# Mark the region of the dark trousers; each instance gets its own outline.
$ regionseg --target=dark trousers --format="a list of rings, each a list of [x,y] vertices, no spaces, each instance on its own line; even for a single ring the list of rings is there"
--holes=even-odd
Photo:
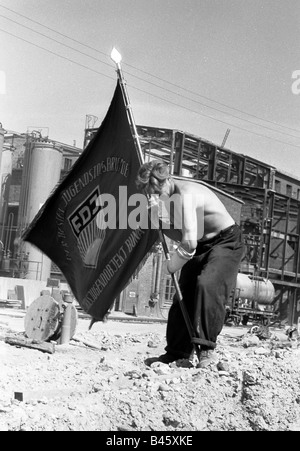
[[[213,239],[199,243],[194,257],[183,266],[179,280],[179,285],[183,296],[183,300],[192,322],[197,340],[203,350],[212,349],[216,347],[217,338],[223,328],[225,316],[225,306],[235,285],[239,267],[243,253],[243,246],[240,228],[237,224],[222,231]],[[169,312],[167,328],[167,344],[166,351],[180,358],[188,358],[193,350],[193,345],[186,326],[177,295],[176,294]]]

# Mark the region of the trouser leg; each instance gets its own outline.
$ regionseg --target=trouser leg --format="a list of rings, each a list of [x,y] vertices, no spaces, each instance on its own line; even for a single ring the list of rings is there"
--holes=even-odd
[[[186,264],[182,270],[179,282],[183,297],[183,301],[193,323],[195,334],[202,349],[213,349],[216,345],[216,340],[222,329],[225,317],[225,305],[235,284],[239,266],[242,255],[242,245],[230,246],[227,244],[213,246],[211,249],[202,255],[194,257],[194,259]],[[172,354],[182,357],[188,357],[193,350],[193,346],[186,327],[177,296],[175,296],[174,301],[170,309],[167,328],[167,345],[166,350]]]
[[[184,319],[177,294],[176,293],[169,311],[166,336],[167,340],[167,344],[166,351],[180,358],[189,358],[190,355],[193,349],[190,336]],[[194,313],[194,305],[193,301],[197,282],[197,275],[191,261],[182,268],[179,280],[179,285],[183,298],[183,302],[186,310],[192,321]]]
[[[226,247],[216,246],[210,253],[206,264],[197,279],[195,294],[194,326],[195,330],[203,349],[213,349],[216,345],[217,338],[223,328],[225,317],[225,306],[235,285],[242,253],[242,246],[234,250],[230,250]]]

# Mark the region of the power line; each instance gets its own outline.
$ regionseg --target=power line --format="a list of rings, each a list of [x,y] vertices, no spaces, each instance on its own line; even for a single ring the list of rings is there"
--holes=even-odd
[[[167,88],[163,88],[151,82],[144,80],[141,78],[135,75],[129,74],[140,80],[146,81],[148,83],[154,86],[176,95],[184,99],[188,100],[205,107],[210,109],[232,117],[241,121],[243,121],[251,124],[271,131],[277,133],[287,136],[299,139],[300,137],[300,136],[296,136],[288,133],[273,129],[264,125],[258,124],[252,121],[239,117],[228,112],[223,111],[219,109],[202,103],[196,100],[192,99],[189,98],[173,91]]]
[[[243,114],[245,114],[256,119],[293,131],[300,132],[300,130],[293,128],[265,119],[259,117],[255,115],[227,105],[199,94],[193,91],[171,82],[163,79],[127,63],[123,63],[126,65],[147,75],[180,89],[209,101]],[[66,35],[58,31],[16,11],[0,4],[0,7],[9,11],[32,22],[76,43],[107,57],[109,56],[108,54],[88,45]],[[293,137],[298,138],[298,136],[291,135],[286,133],[275,130],[260,124],[254,123],[246,119],[240,118],[229,113],[201,103],[193,99],[187,98],[179,94],[150,82],[132,74],[129,74],[143,81],[159,88],[165,90],[199,104],[231,116],[240,120],[245,121],[263,128]],[[104,64],[108,64],[89,55],[87,55],[82,52],[53,39],[54,41],[59,43],[80,53]],[[52,39],[49,36],[43,35],[49,39]],[[11,21],[6,16],[1,16]],[[26,28],[24,25],[14,22]],[[38,32],[29,28],[31,31]]]
[[[34,46],[51,54],[52,54],[77,65],[81,67],[89,70],[105,77],[110,79],[115,80],[115,78],[93,69],[87,66],[77,62],[67,57],[63,56],[32,42],[25,39],[21,37],[0,28],[0,32],[1,31],[22,41]]]
[[[241,113],[262,121],[294,131],[300,133],[299,129],[292,128],[267,119],[261,118],[255,115],[225,104],[210,98],[202,95],[194,91],[190,90],[172,82],[159,77],[141,69],[139,69],[125,62],[124,64],[141,72],[147,75],[155,78],[161,81],[180,89],[209,101]],[[258,124],[248,121],[247,119],[239,118],[241,120],[249,122],[259,126],[264,127],[263,125]],[[222,112],[230,115],[232,114],[219,110]],[[206,105],[209,108],[215,109],[214,108]],[[287,136],[293,136],[292,134]],[[194,101],[191,98],[190,100]],[[270,129],[274,131],[276,130]],[[179,95],[178,93],[175,94]]]
[[[300,137],[288,133],[282,132],[260,124],[255,123],[246,119],[241,118],[232,114],[210,106],[189,98],[173,91],[167,88],[164,88],[156,84],[143,79],[135,75],[128,73],[132,76],[142,81],[150,84],[172,94],[174,94],[182,98],[193,102],[205,107],[221,113],[232,117],[239,120],[250,123],[250,124],[264,128],[273,132],[279,133],[286,136],[299,139]],[[111,67],[111,64],[98,59],[70,46],[48,36],[38,31],[34,30],[27,26],[7,17],[0,14],[0,18],[1,17],[7,20],[46,38],[67,48],[77,52],[82,55],[90,58],[96,61]]]
[[[300,145],[296,145],[279,140],[275,138],[271,137],[252,131],[245,129],[234,124],[232,124],[203,113],[199,113],[199,112],[183,106],[171,101],[141,89],[134,86],[130,86],[134,89],[149,95],[163,101],[171,104],[175,106],[196,114],[233,127],[240,130],[274,141],[296,148],[300,148]],[[34,46],[51,54],[52,54],[86,69],[110,79],[114,80],[114,78],[80,63],[56,53],[39,45],[34,43],[14,34],[0,28],[0,32],[1,31],[22,41]]]
[[[203,116],[226,125],[229,125],[235,128],[246,132],[252,134],[268,139],[274,141],[287,145],[298,148],[300,148],[300,145],[296,145],[279,140],[275,138],[264,135],[250,130],[245,129],[234,124],[232,124],[203,113],[200,113],[196,111],[178,104],[174,102],[164,99],[158,96],[138,88],[132,86],[133,89],[137,90],[146,94],[148,94],[160,100],[164,101],[181,108],[193,113]],[[129,83],[128,86],[130,86]]]
[[[5,9],[13,13],[30,21],[55,33],[74,42],[99,53],[106,57],[110,56],[108,54],[88,45],[81,42],[62,33],[56,30],[37,21],[11,9],[0,4],[0,7]]]
[[[20,26],[48,39],[63,46],[76,52],[82,55],[90,58],[96,61],[111,67],[111,64],[108,63],[98,59],[83,52],[59,41],[49,36],[44,34],[16,21],[0,14],[0,18],[1,17]]]

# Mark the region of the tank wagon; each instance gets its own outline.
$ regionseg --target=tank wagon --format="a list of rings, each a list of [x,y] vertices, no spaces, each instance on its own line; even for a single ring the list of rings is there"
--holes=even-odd
[[[270,280],[261,277],[253,276],[247,274],[239,273],[237,279],[236,284],[229,302],[226,306],[226,321],[232,321],[237,325],[241,323],[246,326],[249,321],[258,322],[264,325],[268,325],[278,317],[274,302],[275,296],[275,290],[274,286]]]

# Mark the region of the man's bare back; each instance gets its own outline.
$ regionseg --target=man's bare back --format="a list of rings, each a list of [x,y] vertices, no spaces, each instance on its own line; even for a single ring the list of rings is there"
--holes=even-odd
[[[204,185],[193,181],[185,181],[172,179],[174,193],[170,199],[174,199],[174,212],[166,205],[168,211],[170,216],[170,221],[174,229],[174,234],[170,233],[169,237],[178,241],[187,242],[191,243],[191,247],[195,247],[195,242],[204,241],[213,238],[221,231],[235,223],[223,204],[214,192]],[[177,233],[181,227],[182,237]]]

